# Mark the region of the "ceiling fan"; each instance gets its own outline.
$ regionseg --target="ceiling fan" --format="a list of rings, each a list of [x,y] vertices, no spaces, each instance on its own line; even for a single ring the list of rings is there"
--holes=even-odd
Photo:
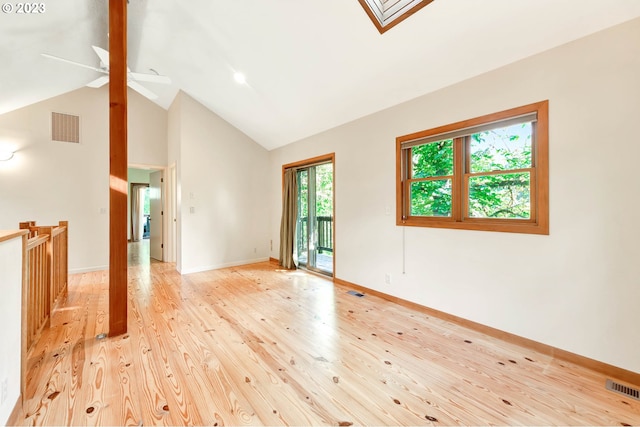
[[[80,63],[48,54],[42,52],[42,56],[92,70],[105,74],[90,82],[86,86],[94,88],[99,88],[109,82],[109,52],[97,46],[91,46],[100,60],[100,67],[96,67]],[[147,98],[152,100],[159,97],[154,93],[138,83],[138,81],[168,84],[172,83],[169,77],[156,74],[148,74],[132,72],[127,66],[127,85],[131,88]]]

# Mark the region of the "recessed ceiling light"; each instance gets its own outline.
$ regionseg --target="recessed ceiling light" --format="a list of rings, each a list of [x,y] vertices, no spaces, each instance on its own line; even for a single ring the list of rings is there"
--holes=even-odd
[[[246,78],[244,74],[239,72],[235,72],[237,73],[234,73],[234,80],[239,84],[245,84],[246,82]]]

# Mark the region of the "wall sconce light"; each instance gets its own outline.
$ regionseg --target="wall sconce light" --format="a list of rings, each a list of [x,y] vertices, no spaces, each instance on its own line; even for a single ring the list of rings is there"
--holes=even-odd
[[[0,151],[0,161],[7,161],[14,157],[14,153],[10,151],[9,151]]]

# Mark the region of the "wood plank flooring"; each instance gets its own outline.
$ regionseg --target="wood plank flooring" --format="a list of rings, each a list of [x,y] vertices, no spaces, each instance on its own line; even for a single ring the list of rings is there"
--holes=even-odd
[[[348,290],[318,276],[281,270],[272,263],[264,263],[180,276],[171,264],[149,262],[143,245],[137,243],[130,254],[128,334],[99,340],[95,337],[108,329],[108,277],[106,271],[70,276],[69,296],[52,317],[51,328],[45,332],[29,358],[27,393],[23,410],[14,424],[26,425],[408,425],[640,425],[640,402],[604,389],[605,377],[592,371],[542,355],[368,295],[361,298],[348,294]]]

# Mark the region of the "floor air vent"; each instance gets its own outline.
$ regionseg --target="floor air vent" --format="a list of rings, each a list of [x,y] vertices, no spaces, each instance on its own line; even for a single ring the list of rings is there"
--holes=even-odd
[[[365,295],[356,291],[355,291],[352,290],[347,292],[348,294],[353,295],[357,297],[364,297]]]
[[[640,389],[629,387],[618,383],[607,378],[606,384],[606,388],[609,390],[614,391],[634,399],[636,400],[640,400]]]

